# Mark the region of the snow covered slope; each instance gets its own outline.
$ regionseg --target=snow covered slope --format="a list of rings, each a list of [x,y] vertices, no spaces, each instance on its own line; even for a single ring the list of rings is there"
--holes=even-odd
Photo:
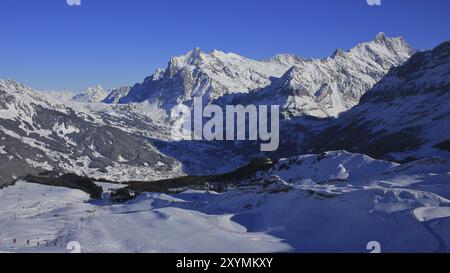
[[[221,193],[190,191],[172,195],[153,193],[143,193],[135,199],[124,204],[109,205],[107,190],[121,185],[102,184],[106,193],[103,200],[86,202],[88,196],[82,192],[21,182],[0,191],[0,251],[17,252],[63,252],[68,241],[80,242],[83,252],[370,252],[366,248],[370,241],[379,241],[382,252],[448,252],[450,220],[450,165],[448,161],[438,160],[423,160],[402,165],[373,159],[366,156],[339,151],[315,155],[304,155],[281,160],[268,170],[245,182],[239,187]],[[51,242],[48,247],[43,247],[45,239]],[[25,243],[31,239],[30,247]],[[14,237],[18,243],[13,244]],[[37,247],[38,240],[42,243]]]
[[[0,185],[9,182],[18,177],[24,175],[52,169],[120,180],[155,178],[171,174],[180,174],[179,165],[175,160],[160,153],[149,140],[149,131],[156,131],[157,125],[151,124],[147,117],[140,115],[133,111],[127,111],[128,106],[114,106],[66,102],[63,104],[12,80],[0,81]]]
[[[83,252],[236,252],[253,252],[286,251],[291,249],[279,239],[261,232],[247,233],[244,227],[231,221],[231,215],[212,215],[187,208],[178,208],[177,206],[201,204],[215,198],[215,194],[203,193],[186,193],[178,198],[162,194],[145,194],[125,205],[110,205],[106,203],[87,203],[89,196],[79,191],[18,182],[16,185],[0,190],[0,231],[0,250],[12,252],[67,252],[66,246],[69,241],[79,241]],[[115,185],[103,184],[108,188]],[[26,244],[30,239],[30,245]],[[17,243],[13,244],[15,238]]]
[[[417,53],[402,65],[393,69],[378,83],[362,97],[361,103],[332,122],[325,131],[313,137],[312,142],[305,143],[309,148],[314,147],[316,151],[322,151],[340,149],[368,154],[374,157],[401,160],[409,160],[434,156],[450,158],[450,79],[449,75],[450,67],[450,42],[445,42],[432,50]]]

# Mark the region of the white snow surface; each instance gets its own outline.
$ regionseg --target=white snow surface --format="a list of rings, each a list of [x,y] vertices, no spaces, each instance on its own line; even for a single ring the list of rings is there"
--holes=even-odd
[[[76,241],[81,244],[83,252],[366,252],[367,242],[379,241],[383,252],[447,252],[450,239],[450,195],[449,162],[441,160],[425,160],[401,165],[372,159],[366,156],[338,151],[317,155],[306,155],[282,160],[269,170],[258,174],[261,183],[243,186],[220,193],[200,191],[188,191],[178,194],[145,193],[124,204],[112,205],[108,203],[108,189],[124,186],[101,183],[106,192],[103,200],[92,201],[81,191],[30,184],[23,181],[0,191],[0,251],[11,252],[64,252],[66,242]],[[37,240],[57,240],[57,246],[37,247]],[[31,240],[31,246],[26,245],[26,240]],[[18,243],[12,244],[14,237]]]

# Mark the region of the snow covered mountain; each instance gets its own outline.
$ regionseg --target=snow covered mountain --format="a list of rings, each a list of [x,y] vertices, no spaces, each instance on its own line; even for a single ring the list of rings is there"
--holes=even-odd
[[[374,41],[363,43],[347,52],[338,50],[332,57],[318,60],[312,59],[304,59],[297,56],[285,54],[276,56],[268,60],[261,61],[253,60],[231,53],[226,53],[215,50],[210,53],[205,53],[197,48],[182,56],[173,58],[165,70],[159,70],[143,82],[132,87],[127,96],[106,101],[123,103],[148,101],[155,108],[168,112],[173,106],[182,103],[190,106],[193,97],[200,96],[204,98],[204,102],[211,102],[227,95],[225,102],[232,100],[242,103],[265,104],[278,104],[284,106],[286,115],[301,115],[305,114],[319,117],[334,116],[356,105],[362,95],[384,76],[391,67],[401,64],[411,56],[413,49],[401,38],[388,38],[381,32]]]
[[[383,32],[376,36],[375,40],[359,44],[347,52],[339,49],[330,57],[325,59],[296,59],[297,63],[279,79],[275,79],[270,86],[260,91],[247,95],[242,95],[239,99],[230,98],[235,101],[243,101],[247,104],[266,105],[282,105],[285,117],[308,115],[316,117],[335,117],[358,104],[361,96],[383,77],[391,68],[400,65],[410,57],[414,51],[402,38],[387,38]],[[286,59],[282,58],[280,62]]]
[[[108,177],[117,179],[133,177],[137,179],[151,176],[156,177],[179,173],[179,165],[175,160],[160,153],[148,139],[149,135],[148,131],[157,131],[156,126],[145,117],[138,114],[134,111],[128,111],[128,107],[110,106],[106,105],[101,109],[88,106],[68,103],[62,104],[48,97],[12,80],[0,81],[0,184],[8,183],[17,177],[46,170],[53,170],[83,174],[99,177]]]
[[[95,87],[90,87],[84,90],[84,92],[80,94],[78,94],[73,97],[73,101],[89,103],[97,102],[101,102],[102,101],[108,96],[109,92],[105,90],[104,90],[102,86],[99,85]]]
[[[377,158],[381,158],[400,160],[410,160],[432,156],[438,156],[450,159],[450,42],[446,41],[431,51],[418,52],[402,65],[391,70],[386,76],[361,98],[361,103],[349,111],[344,113],[337,119],[332,121],[324,131],[312,138],[312,142],[305,143],[309,148],[314,147],[316,151],[321,151],[341,149],[367,154]]]
[[[163,110],[167,113],[173,106],[182,103],[189,105],[194,96],[202,96],[205,102],[209,102],[226,94],[244,93],[264,87],[270,84],[272,78],[281,76],[293,65],[299,60],[296,58],[289,58],[264,61],[257,61],[246,58],[233,53],[226,53],[215,50],[210,53],[204,53],[201,49],[197,48],[184,55],[172,58],[165,70],[159,69],[151,76],[145,79],[143,83],[133,86],[127,96],[120,98],[118,103],[142,102],[147,101],[153,108]]]
[[[9,160],[2,164],[0,176],[7,180],[36,170],[61,168],[66,171],[88,174],[95,177],[106,176],[119,180],[135,179],[143,180],[156,169],[167,171],[154,176],[179,174],[181,166],[185,172],[196,174],[223,172],[244,164],[256,156],[251,145],[236,145],[232,143],[172,142],[170,138],[170,124],[158,122],[160,116],[164,117],[164,106],[183,102],[188,103],[193,94],[189,80],[204,78],[207,85],[197,85],[197,91],[208,85],[208,93],[201,93],[210,98],[233,99],[237,103],[258,102],[279,103],[289,107],[285,99],[291,97],[303,103],[294,107],[300,112],[289,112],[292,116],[307,114],[298,118],[288,119],[281,124],[281,148],[272,156],[276,158],[304,153],[343,149],[370,155],[374,157],[401,160],[437,155],[448,156],[448,106],[442,98],[448,95],[446,71],[448,65],[447,48],[442,46],[428,53],[419,53],[403,66],[394,69],[362,99],[362,103],[337,119],[307,119],[308,115],[321,117],[334,115],[352,105],[376,79],[396,63],[402,62],[412,50],[401,38],[389,38],[380,33],[374,41],[361,44],[347,52],[339,51],[332,57],[322,60],[307,60],[291,55],[280,55],[265,61],[253,61],[234,54],[215,51],[207,55],[197,49],[184,56],[172,59],[168,69],[160,70],[140,85],[116,89],[104,100],[111,103],[90,103],[102,99],[105,90],[99,88],[89,89],[78,98],[80,102],[66,101],[62,104],[51,95],[38,93],[14,81],[1,81],[0,126],[0,157]],[[294,96],[285,90],[298,90],[306,86],[317,86],[323,80],[334,86],[330,94],[338,94],[337,99],[327,100],[325,96],[306,96],[301,92]],[[180,80],[177,91],[188,94],[181,100],[172,92],[176,79]],[[139,103],[113,103],[127,99],[144,101]],[[126,175],[114,166],[122,166],[131,175]],[[349,103],[338,110],[336,101]],[[351,69],[351,73],[345,73],[335,67]],[[156,94],[153,88],[163,88]],[[220,84],[223,89],[213,89]],[[404,96],[409,89],[412,94]],[[274,73],[279,79],[271,78]],[[308,97],[313,100],[299,99]]]

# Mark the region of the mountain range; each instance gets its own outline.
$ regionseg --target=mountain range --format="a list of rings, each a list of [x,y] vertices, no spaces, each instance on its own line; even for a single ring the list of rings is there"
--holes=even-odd
[[[142,180],[148,181],[185,174],[205,174],[229,171],[246,163],[259,156],[278,158],[308,153],[319,153],[331,150],[345,150],[369,155],[373,157],[402,162],[433,156],[449,158],[449,110],[448,99],[449,47],[447,41],[431,51],[416,52],[403,38],[391,38],[380,32],[373,41],[361,43],[347,51],[338,49],[331,57],[323,59],[309,59],[287,54],[279,55],[266,60],[252,60],[235,54],[216,51],[207,54],[197,48],[182,56],[172,58],[166,69],[159,69],[140,84],[106,91],[100,86],[87,89],[84,93],[73,96],[52,92],[37,92],[13,80],[0,80],[0,184],[8,183],[20,176],[45,170],[56,170],[119,181]],[[173,106],[181,104],[191,106],[193,97],[202,96],[205,102],[221,104],[277,104],[282,106],[281,143],[279,151],[271,154],[259,154],[240,143],[224,143],[196,141],[173,142],[170,138],[170,122],[167,115]]]
[[[316,149],[324,150],[343,149],[350,151],[357,151],[378,158],[382,157],[394,161],[412,161],[419,158],[434,157],[448,158],[450,150],[450,76],[450,42],[445,42],[432,50],[417,53],[402,65],[391,69],[389,73],[370,90],[363,95],[358,105],[343,114],[337,119],[333,120],[329,127],[320,133],[311,144]]]
[[[104,102],[133,103],[141,103],[145,101],[164,112],[168,115],[171,108],[179,104],[191,106],[193,97],[201,97],[207,102],[213,102],[225,97],[225,102],[236,100],[240,103],[257,104],[280,104],[287,116],[308,115],[318,117],[336,116],[356,105],[362,95],[384,76],[390,68],[400,65],[414,53],[414,49],[402,38],[391,38],[380,32],[374,40],[359,44],[346,52],[339,49],[330,57],[323,59],[305,59],[298,56],[286,54],[278,55],[267,60],[252,60],[233,53],[226,53],[215,50],[208,54],[197,48],[182,56],[172,58],[166,69],[159,69],[152,75],[124,92],[113,91]]]
[[[141,83],[128,87],[106,90],[100,86],[88,88],[80,94],[34,90],[14,80],[0,80],[0,209],[0,252],[64,252],[66,243],[78,242],[84,252],[369,252],[375,244],[383,252],[448,252],[450,243],[450,107],[450,40],[429,51],[416,51],[402,38],[390,38],[380,32],[373,41],[361,43],[347,51],[339,50],[326,59],[310,59],[284,54],[264,60],[252,60],[235,54],[216,51],[207,54],[197,48],[182,56],[172,58],[166,69],[159,69]],[[171,136],[170,109],[177,104],[191,107],[194,97],[202,97],[205,104],[281,105],[280,146],[276,152],[260,152],[258,141],[174,141]]]

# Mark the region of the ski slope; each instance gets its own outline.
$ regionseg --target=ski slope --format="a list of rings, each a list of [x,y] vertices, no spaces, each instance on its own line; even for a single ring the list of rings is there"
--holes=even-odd
[[[19,182],[15,185],[0,191],[0,251],[7,252],[68,252],[66,248],[67,242],[79,241],[83,252],[220,252],[254,252],[289,251],[290,247],[279,239],[263,233],[250,233],[242,226],[232,221],[229,215],[211,215],[198,211],[176,207],[180,205],[196,206],[215,196],[200,192],[196,201],[185,200],[160,194],[144,194],[135,201],[125,205],[105,205],[102,201],[90,202],[88,195],[80,191],[32,184],[24,182]],[[14,245],[13,239],[18,240]],[[30,246],[26,243],[30,239]]]
[[[278,252],[369,252],[366,248],[370,241],[380,242],[382,252],[448,252],[450,239],[450,170],[448,161],[433,159],[423,160],[401,165],[385,161],[375,160],[367,156],[338,151],[317,155],[305,155],[281,160],[270,169],[257,175],[257,183],[232,189],[222,193],[199,191],[188,191],[178,194],[145,193],[124,204],[112,204],[108,203],[109,191],[123,185],[101,184],[105,191],[103,200],[91,201],[85,193],[75,190],[31,184],[23,181],[0,191],[0,252],[67,252],[66,246],[69,241],[80,242],[82,252]]]

